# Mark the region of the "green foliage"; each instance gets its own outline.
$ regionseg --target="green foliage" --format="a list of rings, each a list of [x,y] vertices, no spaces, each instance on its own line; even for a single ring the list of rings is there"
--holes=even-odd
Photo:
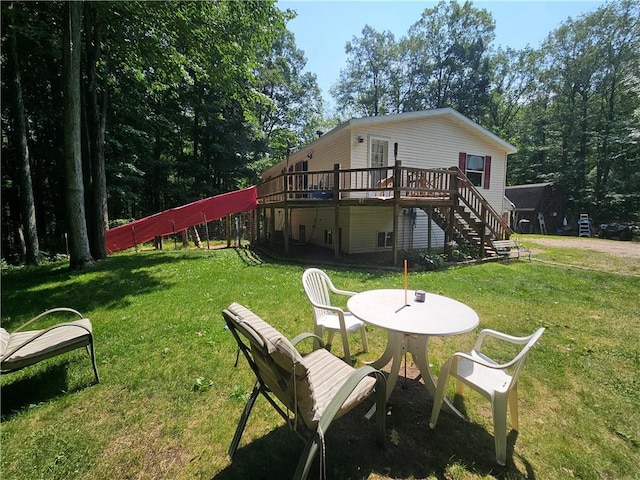
[[[285,25],[295,14],[279,10],[272,1],[214,2],[89,2],[84,7],[81,74],[87,83],[82,87],[95,93],[105,121],[105,163],[109,216],[113,218],[137,218],[185,203],[255,183],[263,166],[283,158],[287,147],[312,139],[322,120],[320,94],[315,75],[303,72],[306,61]],[[8,31],[17,35],[29,132],[32,172],[41,247],[51,251],[64,251],[63,234],[67,228],[63,196],[65,180],[62,165],[62,98],[56,92],[61,91],[62,28],[66,19],[64,2],[2,2],[2,40],[4,49]],[[3,227],[3,256],[20,249],[17,234],[19,223],[16,152],[8,107],[3,101],[2,169]],[[9,97],[4,73],[8,63],[2,55],[2,96]],[[89,173],[89,158],[86,147],[83,160]],[[95,83],[89,79],[95,57]],[[93,107],[87,93],[84,108]]]
[[[201,392],[206,390],[213,386],[213,380],[208,380],[201,376],[199,376],[195,378],[194,384],[192,388],[194,392]]]
[[[393,87],[392,82],[393,72],[402,71],[402,67],[397,60],[398,50],[393,34],[389,32],[379,33],[367,24],[362,31],[362,38],[354,38],[346,44],[345,51],[347,55],[347,68],[340,71],[340,79],[332,88],[331,92],[335,99],[341,111],[360,116],[374,116],[392,113],[399,113],[399,105],[393,106]],[[399,68],[392,68],[392,65]]]
[[[480,257],[480,252],[478,248],[470,245],[457,245],[452,249],[451,256],[451,260],[455,262],[462,262],[478,258]]]
[[[444,268],[451,262],[459,263],[474,259],[479,257],[479,253],[477,249],[469,246],[455,246],[448,256],[440,249],[435,251],[423,250],[413,250],[404,254],[412,267],[429,271],[439,270]]]
[[[418,257],[420,264],[427,270],[436,270],[440,269],[444,267],[446,263],[446,258],[444,254],[440,253],[436,253],[424,251],[418,253]]]
[[[550,34],[541,47],[535,50],[529,47],[520,51],[493,47],[495,22],[487,11],[468,2],[441,2],[425,11],[404,37],[397,40],[388,32],[377,32],[368,25],[346,45],[347,65],[331,91],[342,112],[360,115],[377,115],[451,106],[518,147],[518,153],[510,157],[508,165],[508,185],[554,181],[565,192],[567,215],[575,220],[582,209],[588,211],[597,223],[636,220],[640,211],[640,179],[638,131],[640,112],[640,6],[636,0],[621,0],[601,6],[592,12],[576,19],[568,19]]]
[[[412,26],[406,36],[397,41],[390,32],[378,32],[368,25],[363,28],[361,38],[354,37],[345,47],[348,58],[346,68],[341,71],[339,80],[332,88],[331,92],[343,112],[360,115],[372,116],[450,106],[475,120],[481,119],[487,111],[490,80],[489,45],[494,37],[495,22],[486,10],[477,8],[470,2],[463,3],[442,1],[434,7],[426,9],[419,20]]]
[[[442,268],[446,265],[446,258],[441,250],[437,251],[419,250],[415,249],[404,253],[404,257],[408,260],[411,269],[422,270],[438,270]]]

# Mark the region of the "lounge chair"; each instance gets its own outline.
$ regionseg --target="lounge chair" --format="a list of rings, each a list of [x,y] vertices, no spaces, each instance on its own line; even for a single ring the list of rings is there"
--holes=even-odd
[[[385,378],[381,372],[369,366],[355,369],[322,347],[302,356],[294,346],[304,339],[311,338],[321,342],[314,334],[306,333],[297,336],[291,342],[278,331],[242,305],[234,303],[222,312],[227,325],[256,376],[256,382],[242,414],[229,450],[229,456],[233,458],[252,408],[258,396],[262,394],[275,409],[307,443],[297,464],[294,479],[305,479],[319,448],[324,461],[324,435],[332,422],[375,393],[377,412],[377,439],[380,444],[384,444],[385,428]]]
[[[62,307],[48,310],[25,323],[10,334],[4,328],[0,328],[0,361],[2,374],[19,370],[37,363],[41,361],[85,346],[91,357],[96,383],[100,382],[95,359],[94,345],[91,321],[75,310],[70,308]],[[78,316],[79,320],[57,324],[42,330],[20,331],[29,325],[46,316],[62,312],[68,312]]]

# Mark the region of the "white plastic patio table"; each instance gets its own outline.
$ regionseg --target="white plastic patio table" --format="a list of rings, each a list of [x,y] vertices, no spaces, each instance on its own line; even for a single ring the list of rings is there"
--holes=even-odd
[[[447,336],[467,333],[479,325],[479,318],[476,312],[468,306],[451,298],[426,292],[425,302],[415,301],[415,290],[407,290],[405,303],[405,289],[382,289],[362,292],[348,299],[347,307],[352,314],[366,323],[385,329],[388,333],[388,341],[386,349],[381,358],[370,364],[379,369],[392,360],[390,372],[387,378],[387,390],[386,395],[388,400],[396,383],[404,352],[410,352],[414,362],[419,369],[428,392],[433,398],[436,388],[436,381],[432,373],[428,357],[428,341],[431,336]],[[445,405],[454,413],[463,416],[446,398]],[[372,415],[373,409],[366,416]]]

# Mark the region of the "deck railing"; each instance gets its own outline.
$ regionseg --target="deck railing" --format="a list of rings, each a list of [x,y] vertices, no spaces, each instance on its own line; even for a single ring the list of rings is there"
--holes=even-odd
[[[396,166],[386,167],[351,169],[343,169],[335,168],[331,170],[307,172],[285,172],[258,185],[258,199],[260,203],[265,204],[303,199],[309,199],[395,197],[449,196],[452,192],[452,179],[456,177],[456,172],[446,169],[421,169]]]
[[[342,200],[364,198],[387,198],[391,199],[430,198],[436,200],[451,200],[455,208],[465,206],[484,226],[488,234],[496,238],[508,238],[510,231],[508,226],[458,167],[447,169],[425,169],[404,167],[398,161],[395,166],[371,168],[349,169],[341,169],[337,163],[332,170],[305,172],[285,172],[258,185],[257,190],[258,201],[265,207],[270,204],[321,199],[330,200]]]

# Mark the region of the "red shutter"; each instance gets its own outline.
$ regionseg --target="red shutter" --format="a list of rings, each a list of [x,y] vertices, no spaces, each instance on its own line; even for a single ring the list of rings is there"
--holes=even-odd
[[[490,188],[490,184],[491,162],[491,156],[485,156],[484,175],[484,189],[488,189]]]
[[[460,152],[459,155],[459,169],[464,173],[466,173],[466,162],[467,154],[463,152]]]

